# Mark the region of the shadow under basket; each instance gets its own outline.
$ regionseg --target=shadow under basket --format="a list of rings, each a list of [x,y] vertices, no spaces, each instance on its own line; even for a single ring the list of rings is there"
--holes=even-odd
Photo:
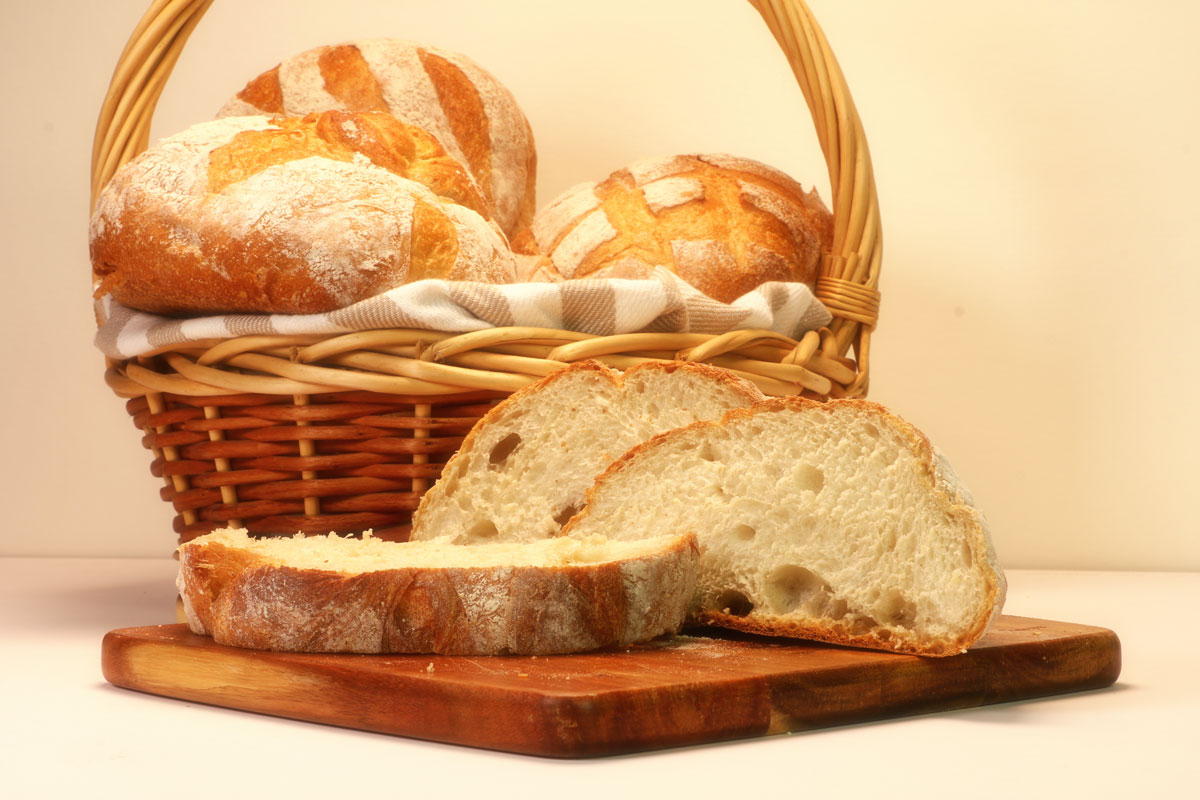
[[[834,316],[829,326],[794,339],[766,330],[740,330],[723,334],[639,333],[599,336],[566,330],[505,327],[467,333],[391,329],[329,335],[248,336],[190,344],[107,365],[106,382],[121,397],[154,457],[151,471],[165,480],[162,496],[176,511],[174,528],[180,543],[229,524],[257,535],[356,534],[371,528],[381,539],[406,540],[413,511],[470,429],[499,399],[575,361],[594,359],[621,370],[646,361],[694,360],[732,369],[771,396],[861,397],[867,394],[870,337],[878,317],[882,242],[874,177],[862,125],[833,53],[807,7],[799,0],[751,0],[784,52],[809,108],[830,174],[835,243],[823,258],[815,295]],[[119,167],[146,149],[155,105],[187,39],[213,0],[154,2],[133,33],[117,65],[97,126],[92,163],[92,203]]]

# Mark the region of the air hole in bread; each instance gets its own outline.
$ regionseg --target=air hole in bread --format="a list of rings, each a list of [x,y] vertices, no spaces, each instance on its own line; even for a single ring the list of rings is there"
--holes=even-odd
[[[522,440],[520,435],[514,432],[507,435],[494,445],[489,455],[489,466],[501,467],[516,448],[520,446]]]
[[[970,568],[974,563],[974,556],[973,551],[969,543],[963,542],[961,545],[961,555],[963,566]]]
[[[871,632],[879,627],[878,622],[870,616],[859,614],[855,614],[851,623],[849,631],[851,635],[862,635]]]
[[[809,569],[796,565],[784,565],[771,572],[766,578],[765,593],[771,610],[777,613],[788,613],[801,610],[816,614],[820,614],[829,603],[832,596],[832,589],[821,577]]]
[[[894,551],[898,542],[898,532],[894,527],[890,527],[885,532],[882,540],[885,550],[889,552]]]
[[[573,504],[569,504],[553,517],[554,521],[560,526],[564,525],[578,512],[579,508]]]
[[[827,617],[835,621],[844,619],[848,612],[848,606],[845,600],[841,598],[832,598],[827,607],[825,612]]]
[[[450,480],[456,482],[463,478],[470,467],[471,460],[469,456],[459,454],[451,463],[454,467],[452,472],[448,474],[444,472],[441,480]]]
[[[708,487],[706,494],[712,497],[716,497],[723,500],[729,500],[729,495],[719,483],[714,483]]]
[[[824,474],[822,470],[810,464],[801,464],[795,473],[795,480],[797,488],[802,491],[811,491],[818,494],[824,486]]]
[[[751,526],[744,524],[738,524],[732,529],[732,534],[735,539],[742,541],[748,541],[753,539],[756,535],[756,530]]]
[[[876,426],[867,422],[863,422],[860,426],[860,431],[866,436],[873,439],[879,438],[880,432]]]
[[[910,601],[897,589],[892,589],[884,596],[883,607],[887,619],[891,624],[904,627],[912,627],[916,617],[916,606]]]
[[[442,489],[444,496],[448,498],[452,497],[457,487],[457,482],[454,475],[447,477],[443,477],[440,482],[442,485]]]
[[[754,603],[741,591],[730,589],[721,593],[716,599],[715,610],[734,616],[746,616],[754,610]]]
[[[493,521],[489,519],[485,519],[474,522],[461,538],[468,543],[473,542],[486,541],[492,539],[497,536],[498,532],[497,527]]]
[[[698,457],[706,461],[716,461],[719,457],[715,448],[711,441],[705,441],[701,442],[697,453]]]

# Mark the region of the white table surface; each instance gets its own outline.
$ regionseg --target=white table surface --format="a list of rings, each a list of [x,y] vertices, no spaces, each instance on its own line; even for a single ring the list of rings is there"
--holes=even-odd
[[[1007,613],[1095,625],[1115,630],[1122,641],[1123,669],[1116,686],[1092,692],[787,735],[620,757],[566,761],[497,753],[273,718],[147,695],[112,687],[100,675],[100,640],[109,629],[174,621],[174,562],[168,559],[2,558],[0,567],[0,797],[352,797],[370,792],[372,797],[639,797],[798,798],[877,797],[1200,797],[1200,646],[1191,621],[1200,609],[1200,573],[1010,571]]]

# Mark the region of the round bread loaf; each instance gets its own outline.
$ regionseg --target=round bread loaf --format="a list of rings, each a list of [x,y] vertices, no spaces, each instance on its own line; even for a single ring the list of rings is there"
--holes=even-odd
[[[534,210],[536,159],[533,137],[528,121],[510,91],[486,71],[462,54],[393,39],[371,39],[315,48],[288,59],[255,78],[220,110],[219,116],[269,113],[293,116],[328,110],[384,111],[432,133],[477,179],[492,215],[517,249],[524,243],[531,245],[528,229]]]
[[[385,114],[332,111],[295,118],[237,117],[202,123],[164,140],[121,168],[102,192],[91,220],[91,254],[98,296],[107,293],[129,307],[162,314],[239,312],[310,313],[337,309],[408,282],[428,278],[506,283],[515,279],[514,258],[496,225],[483,217],[487,205],[473,180],[430,134]]]
[[[581,184],[563,193],[535,216],[532,228],[539,251],[546,254],[564,278],[648,278],[655,267],[664,266],[713,299],[728,303],[767,281],[795,281],[815,285],[822,254],[832,246],[833,217],[814,191],[806,191],[786,174],[753,160],[724,155],[682,155],[639,162],[617,171],[599,183]]]

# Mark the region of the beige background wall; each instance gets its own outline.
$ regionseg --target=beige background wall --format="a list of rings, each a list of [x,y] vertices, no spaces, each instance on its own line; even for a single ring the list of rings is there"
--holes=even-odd
[[[867,130],[877,170],[885,235],[884,306],[873,355],[872,397],[910,418],[947,452],[991,519],[999,555],[1008,567],[1200,569],[1200,526],[1196,522],[1197,336],[1193,309],[1200,295],[1196,251],[1200,60],[1190,42],[1200,22],[1197,5],[1168,0],[1140,3],[1024,0],[1004,5],[943,1],[811,0],[848,76]],[[155,139],[208,116],[245,81],[289,54],[318,44],[365,36],[402,36],[465,51],[508,83],[527,111],[540,144],[540,200],[643,156],[700,150],[733,152],[767,161],[830,193],[802,98],[765,27],[747,3],[670,0],[366,2],[232,2],[220,0],[196,32],[159,108]],[[0,35],[4,124],[0,126],[0,207],[7,285],[4,303],[0,554],[163,555],[173,546],[169,514],[129,418],[101,382],[102,360],[93,348],[86,254],[87,180],[92,128],[114,62],[145,4],[139,0],[76,3],[6,3]]]

